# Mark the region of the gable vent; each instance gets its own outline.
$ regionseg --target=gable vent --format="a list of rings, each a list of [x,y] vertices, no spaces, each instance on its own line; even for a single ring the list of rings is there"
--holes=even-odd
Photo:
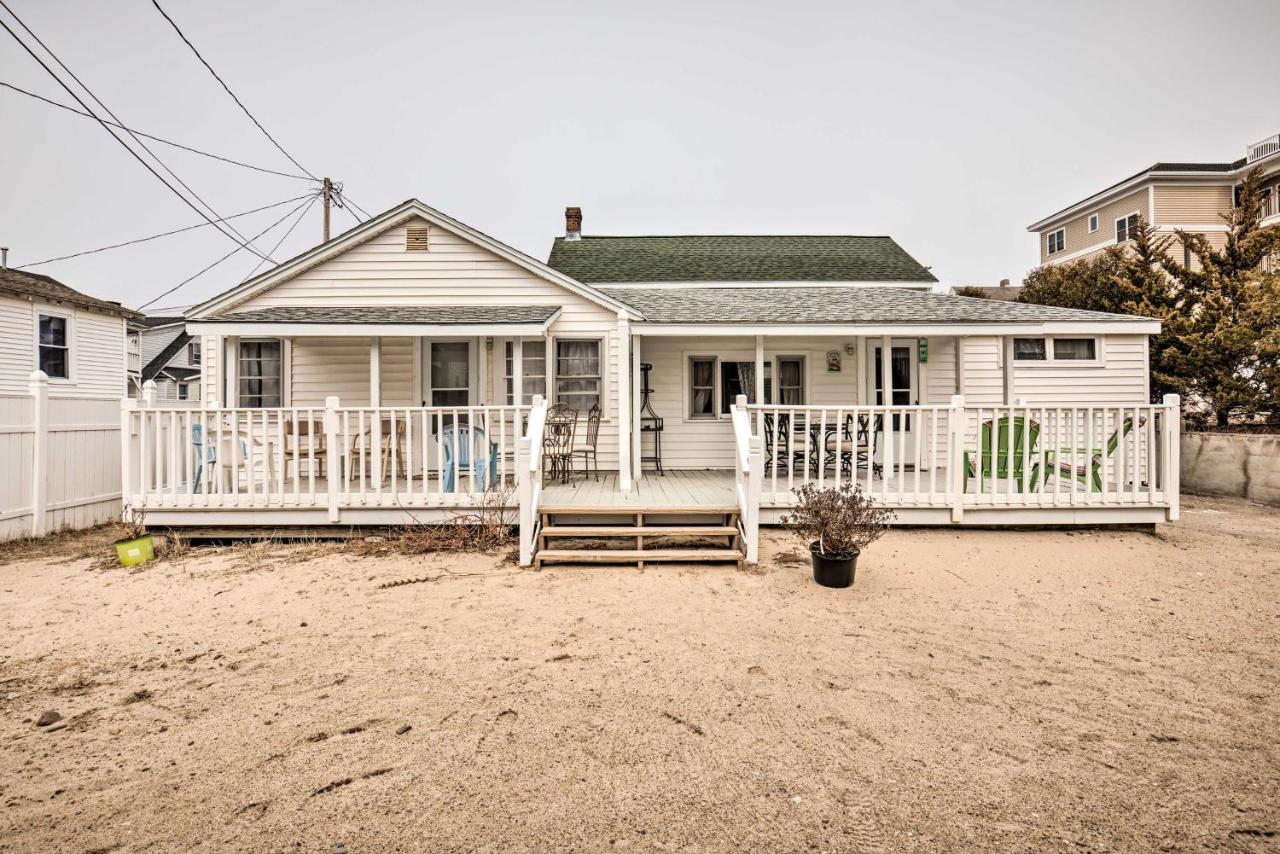
[[[406,242],[405,247],[406,251],[429,251],[429,234],[430,230],[428,226],[414,226],[406,228]]]

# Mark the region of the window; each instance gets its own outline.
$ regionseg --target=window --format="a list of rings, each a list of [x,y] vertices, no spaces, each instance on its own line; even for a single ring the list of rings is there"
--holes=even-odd
[[[546,340],[521,342],[522,364],[522,397],[520,404],[531,404],[535,394],[546,395]],[[505,346],[505,378],[506,401],[508,405],[513,404],[514,363],[514,342],[508,341]]]
[[[187,346],[188,364],[194,366],[201,364],[201,343],[198,341],[190,341]]]
[[[745,395],[749,403],[756,403],[755,382],[755,361],[726,361],[720,363],[720,413],[727,415],[739,394]],[[772,403],[772,364],[766,360],[764,364],[764,388],[765,404]]]
[[[777,360],[778,386],[778,403],[785,405],[802,405],[806,402],[804,398],[805,372],[805,362],[804,357],[796,356],[779,356]]]
[[[431,406],[467,406],[470,401],[470,344],[465,341],[432,341],[430,345],[430,362]]]
[[[689,361],[689,374],[690,390],[689,413],[690,418],[714,418],[716,414],[715,409],[715,395],[716,361],[715,357],[691,357]]]
[[[1047,360],[1046,347],[1046,340],[1042,338],[1014,338],[1014,360],[1019,361],[1043,361]]]
[[[1062,251],[1065,247],[1065,229],[1059,229],[1048,234],[1048,240],[1047,253],[1051,255]]]
[[[1123,243],[1130,239],[1138,224],[1139,214],[1136,212],[1125,217],[1120,218],[1115,221],[1116,239],[1116,243]]]
[[[67,317],[40,314],[38,320],[38,349],[39,369],[52,379],[69,379],[70,357],[68,338],[68,321]]]
[[[268,408],[281,406],[282,370],[281,343],[278,339],[257,341],[242,341],[239,346],[238,366],[239,370],[239,406],[250,408]]]
[[[556,339],[555,344],[556,352],[555,375],[555,401],[565,403],[581,412],[587,412],[593,404],[601,404],[601,363],[600,352],[601,342],[597,339],[584,340]]]
[[[1093,233],[1099,230],[1100,225],[1099,220],[1099,215],[1096,213],[1090,215],[1088,219],[1088,232]]]
[[[177,386],[177,399],[184,401],[189,400],[189,383],[179,383]]]
[[[1092,338],[1054,338],[1053,343],[1054,360],[1065,361],[1092,361],[1096,359],[1096,340]]]

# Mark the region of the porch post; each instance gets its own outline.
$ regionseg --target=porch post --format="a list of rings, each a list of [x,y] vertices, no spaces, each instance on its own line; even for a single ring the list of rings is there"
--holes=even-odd
[[[204,352],[201,365],[201,400],[213,400],[219,407],[224,399],[225,386],[221,378],[226,369],[225,362],[225,351],[224,338],[220,336],[213,337],[213,347],[206,347],[207,339],[201,335],[200,339]],[[138,394],[141,395],[141,380],[139,376],[138,387]]]
[[[1167,504],[1166,519],[1170,522],[1178,521],[1180,514],[1180,443],[1181,425],[1180,396],[1176,394],[1165,394],[1162,399],[1165,410],[1164,416],[1165,428],[1164,444],[1166,449],[1164,454],[1165,466],[1163,481]]]
[[[761,405],[765,404],[764,365],[764,335],[755,335],[754,381],[754,399],[756,403]],[[763,427],[762,423],[763,413],[758,411],[757,416],[756,435],[763,435]],[[779,394],[776,402],[781,403]]]
[[[891,369],[892,355],[892,338],[886,335],[881,337],[880,381],[883,405],[887,407],[892,405],[892,373]],[[894,470],[893,425],[892,416],[887,410],[882,421],[884,437],[882,457],[882,470],[884,479],[888,481],[894,479]]]
[[[965,345],[968,338],[964,336],[955,336],[955,393],[961,395],[965,394],[965,374],[966,370],[965,357]]]
[[[632,344],[631,367],[633,427],[632,432],[631,456],[633,479],[637,481],[643,477],[641,442],[642,435],[640,429],[642,380],[640,368],[641,362],[641,346],[642,336],[632,334]]]
[[[338,501],[341,473],[341,447],[339,435],[339,417],[337,411],[340,405],[339,396],[329,396],[325,398],[324,428],[325,432],[326,486],[328,517],[330,523],[339,523],[340,513]]]
[[[632,488],[631,454],[632,450],[631,437],[632,431],[631,410],[630,324],[626,309],[618,311],[617,352],[618,479],[620,491],[628,493]]]
[[[222,399],[223,405],[229,408],[235,408],[238,403],[238,348],[239,338],[235,336],[229,336],[224,339],[223,356]]]
[[[1013,405],[1015,398],[1014,353],[1013,336],[1003,336],[1001,340],[1004,366],[1004,405]]]
[[[948,450],[946,463],[951,501],[951,519],[954,524],[963,521],[964,480],[963,476],[964,456],[963,451],[965,435],[965,399],[962,394],[951,396],[948,417]]]
[[[381,348],[382,338],[374,335],[370,342],[370,374],[369,397],[370,407],[381,407]]]
[[[512,403],[517,406],[522,405],[523,401],[523,346],[524,340],[521,336],[510,339],[512,350]]]

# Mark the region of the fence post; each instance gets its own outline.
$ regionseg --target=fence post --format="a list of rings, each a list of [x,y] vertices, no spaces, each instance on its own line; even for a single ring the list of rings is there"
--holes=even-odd
[[[520,435],[517,440],[515,457],[519,556],[519,566],[529,566],[532,562],[532,499],[533,477],[529,470],[531,444],[528,435]]]
[[[749,441],[747,489],[748,520],[743,520],[747,542],[746,563],[753,565],[758,564],[759,548],[759,525],[764,461],[763,438],[759,435],[752,435]]]
[[[340,513],[338,499],[340,484],[341,458],[343,446],[339,438],[339,420],[337,410],[341,404],[338,396],[327,396],[325,400],[324,427],[325,432],[326,484],[326,490],[328,505],[328,519],[330,523],[340,522]]]
[[[157,386],[154,380],[148,380],[143,383],[142,392],[143,405],[147,408],[155,408],[157,397]]]
[[[32,504],[32,522],[31,533],[35,538],[44,535],[47,529],[46,521],[48,444],[48,377],[43,371],[37,370],[29,375],[29,389],[33,404],[33,446],[31,498]]]
[[[1180,446],[1181,424],[1180,396],[1176,394],[1165,394],[1162,399],[1166,409],[1164,417],[1165,421],[1164,438],[1167,450],[1167,469],[1164,475],[1165,492],[1168,505],[1165,518],[1170,522],[1178,521],[1180,514]]]
[[[131,476],[134,467],[132,434],[133,414],[138,408],[138,399],[125,397],[121,401],[120,439],[121,447],[121,481],[122,519],[126,522],[133,522],[133,512],[131,502],[133,495]]]
[[[954,524],[963,521],[964,480],[963,475],[964,457],[963,450],[965,430],[965,399],[963,394],[951,395],[948,422],[948,440],[947,470],[949,477],[952,503],[951,510],[951,519]]]

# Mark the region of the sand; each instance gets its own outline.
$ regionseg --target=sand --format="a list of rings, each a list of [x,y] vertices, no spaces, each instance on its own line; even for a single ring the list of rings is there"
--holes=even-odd
[[[1280,511],[1229,500],[1188,499],[1182,523],[1144,533],[896,530],[863,557],[854,589],[834,592],[814,585],[794,543],[771,531],[757,572],[701,568],[519,570],[500,555],[360,558],[331,552],[307,561],[281,547],[202,553],[130,572],[57,557],[0,565],[0,851],[329,851],[339,841],[350,851],[963,851],[1271,850],[1280,843]],[[60,713],[66,726],[45,732],[34,722],[47,709]],[[446,574],[437,580],[381,589],[380,583]]]

